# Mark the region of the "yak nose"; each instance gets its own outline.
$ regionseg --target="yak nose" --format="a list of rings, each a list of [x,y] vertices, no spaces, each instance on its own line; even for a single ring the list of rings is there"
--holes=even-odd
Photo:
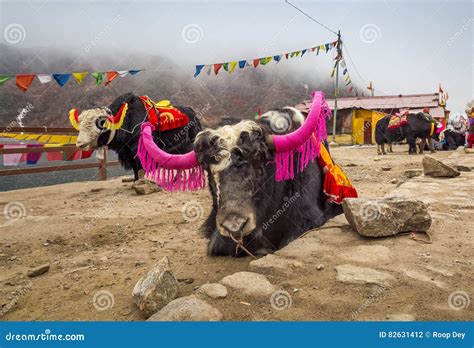
[[[221,225],[228,233],[234,235],[232,236],[240,238],[240,235],[243,230],[246,223],[247,223],[248,219],[237,215],[229,215],[221,224]]]

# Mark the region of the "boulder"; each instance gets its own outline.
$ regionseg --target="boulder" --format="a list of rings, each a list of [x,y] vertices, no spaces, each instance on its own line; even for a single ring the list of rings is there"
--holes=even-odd
[[[136,284],[133,290],[132,296],[141,313],[146,317],[148,317],[153,314],[178,297],[179,291],[179,284],[171,270],[170,263],[168,257],[164,257],[149,271],[147,275],[141,278]]]
[[[393,276],[387,273],[378,271],[370,268],[360,267],[348,264],[336,266],[337,276],[337,280],[345,283],[362,284],[376,284],[384,287],[388,287],[395,279]]]
[[[452,167],[447,165],[439,160],[429,155],[425,155],[422,161],[423,169],[425,175],[435,177],[446,177],[450,178],[459,176],[460,172]]]
[[[350,198],[344,199],[343,204],[343,211],[351,227],[361,235],[369,237],[381,237],[394,235],[403,232],[425,232],[430,228],[432,220],[428,212],[427,206],[421,200],[392,197],[390,198],[378,198],[372,199]]]
[[[222,298],[226,297],[228,293],[227,289],[224,285],[217,283],[206,283],[208,284],[204,284],[197,289],[196,292],[197,295],[202,294],[214,299]]]
[[[264,275],[256,273],[241,271],[225,277],[219,282],[226,286],[236,290],[246,295],[255,296],[269,296],[277,290],[268,280]]]
[[[405,169],[403,176],[407,178],[412,178],[417,176],[421,176],[423,174],[423,170],[421,169],[407,169],[406,171]]]
[[[27,275],[29,277],[35,277],[43,274],[49,271],[50,267],[50,263],[46,263],[28,270]]]
[[[297,271],[302,269],[305,265],[300,261],[286,258],[278,256],[271,254],[269,254],[261,258],[250,262],[249,267],[250,271],[267,274],[292,276]]]
[[[189,295],[191,296],[182,297],[172,301],[159,311],[150,317],[147,321],[218,321],[222,319],[222,315],[220,311],[209,304],[205,301],[196,297],[195,295]]]

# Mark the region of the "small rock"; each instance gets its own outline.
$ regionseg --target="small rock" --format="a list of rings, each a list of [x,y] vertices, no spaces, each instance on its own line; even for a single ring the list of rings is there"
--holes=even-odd
[[[453,167],[460,172],[470,172],[471,170],[471,168],[467,166],[463,165],[454,165]]]
[[[395,179],[391,179],[390,182],[392,184],[397,184],[398,183],[398,179],[394,178]]]
[[[323,264],[319,264],[316,269],[319,271],[324,269],[324,265]]]
[[[407,169],[406,171],[405,169],[403,176],[407,178],[411,178],[415,177],[420,176],[423,174],[423,170],[421,169]]]
[[[218,321],[222,319],[222,315],[220,311],[209,304],[205,301],[196,297],[194,294],[190,296],[182,297],[174,300],[169,303],[163,308],[148,319],[148,321]]]
[[[188,284],[192,284],[194,282],[194,278],[181,278],[176,280],[178,280],[178,282]]]
[[[162,191],[161,187],[160,187],[155,183],[151,181],[149,181],[145,179],[140,179],[133,183],[132,187],[138,195],[147,195],[158,192]]]
[[[241,271],[225,277],[219,282],[226,286],[239,291],[246,295],[257,296],[269,296],[277,290],[268,280],[264,275],[256,273]]]
[[[393,167],[387,166],[383,166],[381,167],[382,171],[390,171],[392,168]]]
[[[145,264],[145,261],[141,260],[137,260],[136,262],[135,260],[135,267],[137,267],[141,266]]]
[[[100,259],[100,261],[105,262],[108,260],[107,256],[102,256]]]
[[[371,237],[378,237],[389,236],[404,232],[425,232],[430,228],[432,220],[428,212],[427,205],[421,201],[414,199],[393,198],[380,198],[372,199],[350,198],[344,199],[343,204],[343,211],[351,227],[361,235]]]
[[[386,316],[386,320],[391,321],[415,321],[415,317],[409,314],[392,314]]]
[[[41,265],[31,269],[27,272],[27,276],[30,277],[35,277],[43,274],[49,271],[50,267],[50,264],[48,263]]]
[[[105,189],[103,188],[94,188],[89,191],[92,193],[97,193]]]
[[[381,158],[377,157],[376,157],[372,160],[375,161],[381,161]]]
[[[422,161],[423,169],[425,175],[435,177],[447,177],[451,178],[456,177],[460,175],[459,171],[451,167],[431,156],[425,155]]]
[[[261,258],[250,262],[249,267],[250,271],[267,274],[280,275],[285,275],[289,276],[294,274],[299,270],[303,268],[303,262],[295,260],[278,256],[271,254],[269,254]]]
[[[121,183],[126,183],[135,181],[134,180],[134,177],[130,176],[128,177],[123,177],[121,181],[123,182]]]
[[[213,299],[224,298],[227,296],[228,292],[226,287],[221,284],[217,283],[208,283],[203,285],[196,290],[197,294],[203,294]]]
[[[345,283],[366,284],[377,284],[383,286],[389,286],[391,282],[395,280],[395,279],[392,275],[369,268],[359,267],[353,265],[345,264],[336,267],[337,275],[337,280]]]
[[[150,270],[146,276],[141,278],[136,284],[133,290],[132,294],[134,301],[137,305],[140,311],[144,316],[148,317],[155,313],[173,300],[177,298],[179,293],[179,284],[172,272],[168,257],[164,257]]]

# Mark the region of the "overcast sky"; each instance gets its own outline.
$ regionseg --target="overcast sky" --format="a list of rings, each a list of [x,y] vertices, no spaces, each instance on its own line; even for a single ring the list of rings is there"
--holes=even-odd
[[[145,50],[172,58],[192,75],[195,65],[268,56],[309,47],[335,40],[335,35],[302,15],[283,1],[190,1],[172,2],[150,1],[13,1],[0,0],[0,42],[18,47],[43,47],[73,50],[76,54],[88,56],[93,51],[105,53],[120,50],[122,56],[128,52]],[[454,112],[463,111],[467,101],[473,98],[473,38],[474,24],[473,5],[471,1],[293,1],[297,6],[333,30],[341,30],[343,41],[348,50],[344,52],[352,80],[362,87],[369,81],[373,81],[376,95],[419,93],[432,93],[437,91],[439,81],[449,94],[448,107]],[[314,69],[324,72],[319,76],[330,81],[330,55],[309,56],[279,64],[290,64],[299,69]],[[213,78],[202,75],[198,78]],[[348,57],[349,52],[355,66]]]

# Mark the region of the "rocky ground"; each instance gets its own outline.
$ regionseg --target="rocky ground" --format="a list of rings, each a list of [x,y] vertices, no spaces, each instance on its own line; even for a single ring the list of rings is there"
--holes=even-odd
[[[421,168],[422,155],[408,156],[405,146],[397,146],[393,154],[377,157],[375,147],[344,147],[331,149],[335,159],[347,172],[363,198],[390,196],[419,199],[426,203],[433,222],[429,231],[433,243],[428,244],[412,239],[410,234],[381,238],[362,237],[351,229],[343,215],[332,220],[322,228],[314,230],[275,253],[254,261],[247,257],[238,259],[227,257],[211,258],[206,256],[206,240],[199,235],[198,227],[209,211],[210,199],[208,192],[170,194],[162,192],[138,197],[128,184],[116,179],[105,182],[81,182],[0,193],[0,209],[5,212],[0,218],[0,320],[145,320],[132,297],[133,286],[167,255],[172,272],[177,279],[177,293],[169,292],[170,298],[180,297],[153,316],[153,320],[211,319],[222,320],[473,320],[472,303],[474,277],[472,271],[474,208],[472,193],[474,172],[463,172],[456,178],[403,177],[404,170]],[[434,157],[452,164],[474,165],[474,155],[456,151],[435,153]],[[427,240],[428,236],[419,233],[418,240]]]

